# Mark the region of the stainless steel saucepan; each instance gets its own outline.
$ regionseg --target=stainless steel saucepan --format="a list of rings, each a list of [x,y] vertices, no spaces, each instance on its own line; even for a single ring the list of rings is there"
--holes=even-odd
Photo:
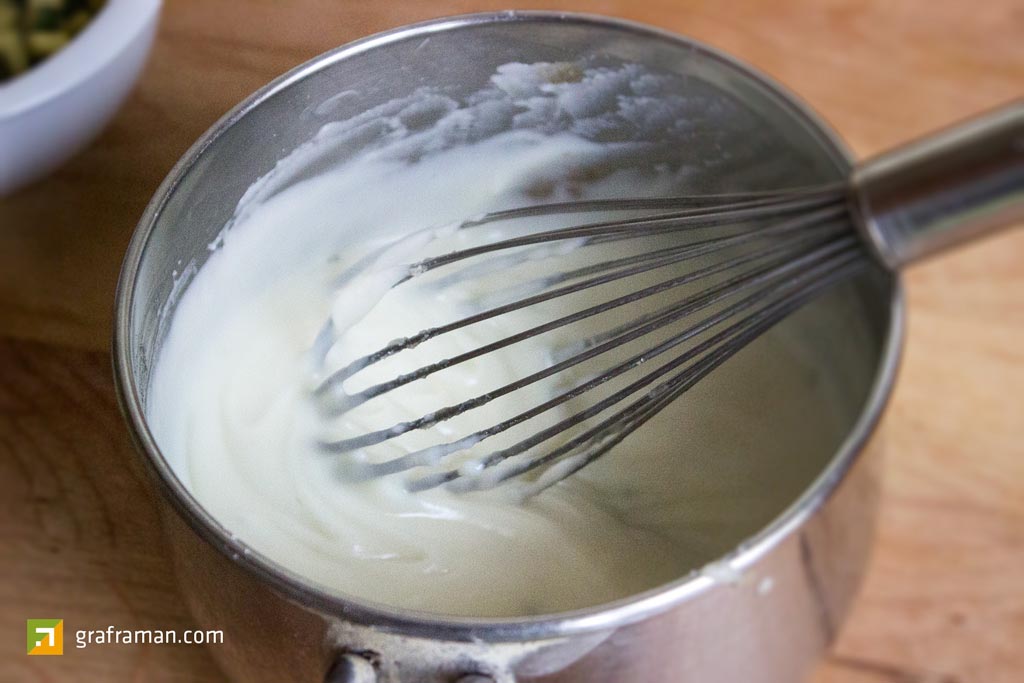
[[[852,161],[835,134],[787,91],[754,70],[714,50],[675,35],[618,20],[571,14],[527,12],[474,15],[433,21],[369,37],[320,56],[262,88],[219,121],[182,158],[158,190],[139,223],[125,261],[117,295],[114,361],[120,399],[140,455],[162,504],[167,533],[184,594],[199,623],[226,630],[225,643],[210,649],[232,679],[249,683],[311,682],[408,683],[560,682],[615,683],[792,683],[803,679],[833,640],[862,578],[872,538],[877,506],[880,447],[874,431],[892,386],[902,337],[903,301],[898,280],[879,267],[828,301],[834,315],[815,333],[816,352],[828,370],[822,391],[841,397],[850,414],[835,435],[836,449],[784,473],[770,515],[701,571],[682,571],[675,581],[624,600],[575,612],[514,619],[467,619],[415,613],[336,594],[308,582],[252,550],[219,523],[189,493],[154,440],[145,417],[149,379],[186,274],[202,264],[246,189],[293,149],[310,139],[330,116],[352,116],[424,86],[437,86],[456,99],[474,92],[504,63],[603,60],[638,63],[682,75],[733,103],[732,113],[704,112],[701,125],[714,129],[717,158],[752,162],[709,164],[693,178],[697,186],[711,185],[725,172],[754,189],[793,187],[846,178]],[[784,397],[763,397],[766,411]]]

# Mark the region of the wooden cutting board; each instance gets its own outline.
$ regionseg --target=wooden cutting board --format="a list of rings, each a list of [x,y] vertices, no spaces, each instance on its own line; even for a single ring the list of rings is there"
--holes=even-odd
[[[346,2],[331,0],[274,1],[168,0],[154,53],[137,91],[102,138],[53,177],[0,203],[0,681],[223,681],[205,649],[198,647],[155,645],[76,649],[67,635],[65,657],[26,657],[21,644],[27,617],[62,617],[74,628],[190,629],[160,536],[155,510],[131,464],[131,449],[115,405],[107,353],[113,289],[121,256],[135,222],[160,180],[192,141],[229,107],[274,76],[328,48],[369,33],[433,16],[504,8],[501,3],[465,0]],[[910,314],[908,342],[899,384],[885,424],[890,453],[879,543],[865,590],[833,653],[812,683],[1017,683],[1024,675],[1024,326],[1024,231],[1018,230],[916,268],[907,278]],[[563,1],[558,7],[616,15],[684,33],[736,54],[787,84],[829,119],[858,153],[866,154],[1024,93],[1024,7],[1018,0],[989,0],[977,3],[873,0]],[[546,3],[516,2],[519,8],[543,8]],[[225,625],[226,638],[243,625]]]

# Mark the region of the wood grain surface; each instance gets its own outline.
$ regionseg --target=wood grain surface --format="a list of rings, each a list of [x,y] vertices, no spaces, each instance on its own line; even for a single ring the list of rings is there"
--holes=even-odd
[[[127,435],[116,409],[107,355],[114,283],[129,234],[158,183],[194,139],[233,104],[279,73],[329,48],[375,31],[434,16],[505,8],[504,4],[471,0],[349,2],[334,0],[167,0],[157,45],[140,84],[113,124],[90,148],[46,181],[0,201],[0,681],[223,681],[204,648],[183,646],[121,646],[77,650],[66,634],[66,657],[26,657],[22,648],[25,618],[62,617],[73,629],[103,627],[185,629],[192,625],[175,587],[152,503],[135,473]],[[1019,229],[916,268],[907,276],[910,316],[906,356],[886,425],[890,452],[879,542],[865,590],[834,651],[812,683],[1015,683],[1024,679],[1024,298],[1024,232]],[[556,7],[626,17],[693,36],[748,60],[799,93],[838,129],[857,153],[867,154],[1024,93],[1024,6],[1018,0],[893,2],[881,0],[565,1]],[[552,8],[548,3],[517,2],[518,8]]]

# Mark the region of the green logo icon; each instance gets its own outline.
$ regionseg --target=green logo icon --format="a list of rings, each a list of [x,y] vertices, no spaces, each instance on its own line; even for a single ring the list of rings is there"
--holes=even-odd
[[[63,619],[27,619],[27,654],[32,655],[63,655]]]

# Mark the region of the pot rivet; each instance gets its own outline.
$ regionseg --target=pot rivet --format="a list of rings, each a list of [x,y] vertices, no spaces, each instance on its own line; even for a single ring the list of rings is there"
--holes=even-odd
[[[372,663],[366,658],[354,653],[345,653],[338,657],[325,676],[324,683],[376,683],[376,672]]]

